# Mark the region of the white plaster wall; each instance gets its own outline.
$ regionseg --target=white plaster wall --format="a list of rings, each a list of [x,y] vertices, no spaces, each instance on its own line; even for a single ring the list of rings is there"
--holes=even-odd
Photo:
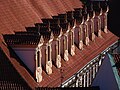
[[[103,62],[101,67],[100,67],[99,71],[96,76],[96,77],[93,82],[92,85],[93,86],[99,86],[100,88],[100,90],[118,90],[117,82],[116,82],[113,71],[111,65],[110,61],[108,56],[106,56]]]
[[[13,48],[15,52],[23,62],[31,71],[33,74],[35,71],[35,48]]]

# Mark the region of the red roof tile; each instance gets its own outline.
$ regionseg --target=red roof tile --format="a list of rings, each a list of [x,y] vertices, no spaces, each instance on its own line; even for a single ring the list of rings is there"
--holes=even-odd
[[[73,75],[80,69],[85,65],[92,59],[100,53],[110,45],[115,42],[118,38],[110,32],[108,34],[102,33],[103,38],[100,38],[96,37],[96,42],[94,42],[90,41],[90,45],[89,46],[85,46],[84,44],[84,49],[85,50],[81,51],[76,47],[76,52],[75,50],[76,55],[72,56],[69,55],[70,60],[67,62],[66,63],[63,59],[62,62],[62,67],[59,69],[57,69],[53,64],[53,72],[51,75],[47,75],[44,70],[43,73],[43,80],[38,85],[35,80],[30,74],[25,67],[21,66],[21,65],[15,57],[11,57],[10,52],[6,44],[2,42],[3,40],[2,34],[14,33],[14,31],[25,31],[25,27],[32,26],[34,26],[34,23],[40,23],[42,18],[52,18],[52,16],[60,14],[65,12],[66,11],[74,10],[74,8],[82,8],[82,2],[81,4],[80,0],[33,0],[17,0],[19,1],[11,0],[4,0],[0,2],[0,25],[1,29],[0,30],[0,46],[3,51],[8,58],[8,59],[11,63],[15,69],[21,76],[30,87],[33,88],[40,86],[45,87],[45,86],[54,87],[52,86],[56,87]],[[61,69],[63,70],[61,74]]]

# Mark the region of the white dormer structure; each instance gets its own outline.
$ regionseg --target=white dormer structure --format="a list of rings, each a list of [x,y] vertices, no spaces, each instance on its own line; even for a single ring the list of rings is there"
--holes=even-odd
[[[18,33],[14,35],[13,34],[9,35],[5,35],[6,41],[8,45],[12,47],[12,48],[18,56],[27,67],[34,75],[35,73],[35,75],[37,82],[41,82],[42,80],[42,71],[41,56],[42,58],[41,48],[43,44],[44,41],[42,36],[38,35],[37,35],[34,33],[18,32],[20,33]]]
[[[68,37],[68,49],[70,53],[72,56],[75,55],[75,51],[74,38],[74,32],[75,26],[71,28],[70,29]]]
[[[97,35],[97,36],[101,38],[102,37],[101,32],[101,17],[100,16],[102,15],[102,11],[100,10],[102,10],[100,6],[100,4],[99,2],[95,9],[95,13],[94,22],[94,30]]]
[[[83,37],[83,43],[85,43],[85,45],[89,45],[89,41],[88,30],[88,21],[87,23],[88,19],[88,17],[86,21],[85,19],[82,25]],[[84,17],[83,18],[84,20]]]
[[[53,31],[52,29],[54,37],[52,44],[52,58],[53,62],[57,68],[60,68],[61,66],[61,61],[60,48],[61,50],[60,41],[62,33],[62,29],[58,27],[59,28],[56,27]]]
[[[43,33],[42,33],[44,41],[42,48],[42,64],[44,68],[44,70],[45,70],[47,74],[52,74],[52,57],[51,59],[52,53],[51,55],[52,51],[52,47],[51,46],[53,39],[54,38],[52,33],[51,32],[47,32],[47,31]]]
[[[74,16],[76,20],[76,24],[74,32],[74,41],[77,46],[80,50],[83,50],[83,32],[82,28],[84,20],[83,18],[82,20],[82,9],[80,8],[77,9],[76,8],[74,14],[75,12],[75,16]]]
[[[107,1],[103,7],[102,7],[101,11],[102,13],[100,17],[101,19],[101,29],[106,33],[108,33],[107,26],[107,16],[109,9],[108,4],[107,6]]]
[[[68,37],[68,51],[73,57],[75,55],[75,51],[74,38],[74,32],[76,25],[76,21],[73,16],[73,11],[68,11],[67,14],[68,28],[69,26],[68,30],[69,28]]]
[[[67,30],[66,28],[61,30],[63,30],[63,33],[60,40],[61,45],[60,43],[61,47],[61,52],[60,50],[61,54],[61,55],[65,61],[68,61],[69,60],[68,55],[68,34],[69,30],[67,26]]]
[[[94,28],[94,21],[95,13],[94,10],[92,14],[94,14],[89,18],[88,23],[88,30],[89,38],[93,41],[95,41],[95,37]]]

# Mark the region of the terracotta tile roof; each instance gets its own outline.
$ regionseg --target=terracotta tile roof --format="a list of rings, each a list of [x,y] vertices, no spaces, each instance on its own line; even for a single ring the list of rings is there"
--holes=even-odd
[[[0,14],[0,28],[1,26],[0,33],[0,46],[4,53],[8,59],[7,59],[13,67],[15,69],[28,85],[29,87],[33,89],[33,88],[41,86],[42,87],[48,86],[51,87],[56,87],[73,75],[80,69],[85,65],[92,59],[101,52],[114,42],[118,40],[118,37],[117,37],[110,32],[108,34],[102,33],[103,38],[98,38],[96,35],[96,42],[94,42],[90,41],[90,45],[88,46],[84,45],[84,49],[85,50],[81,51],[76,47],[75,46],[76,50],[75,53],[77,54],[73,56],[69,55],[70,60],[67,62],[66,63],[63,59],[62,62],[62,67],[59,69],[57,69],[53,64],[53,72],[51,75],[47,75],[43,69],[43,78],[42,82],[38,83],[37,83],[29,71],[26,70],[28,69],[24,67],[26,66],[22,66],[18,59],[17,55],[15,54],[13,50],[8,48],[8,47],[4,42],[2,35],[2,34],[6,34],[5,38],[6,37],[10,39],[7,41],[7,42],[11,44],[36,44],[39,42],[40,36],[36,35],[32,35],[37,33],[38,31],[39,30],[35,28],[37,27],[33,27],[35,23],[40,23],[43,21],[40,19],[45,18],[53,18],[51,17],[55,15],[58,17],[57,15],[60,14],[65,14],[67,10],[68,11],[74,10],[74,8],[82,8],[82,2],[81,4],[80,0],[33,0],[21,0],[17,1],[13,0],[9,1],[10,0],[4,1],[4,0],[0,2],[0,9],[1,7]],[[28,33],[24,32],[15,32],[17,34],[13,35],[10,35],[10,38],[8,34],[13,33],[14,33],[14,31],[25,31],[26,28]],[[45,35],[47,34],[43,32],[41,32],[45,37],[49,36],[48,38],[50,38],[50,35],[51,32],[47,32],[49,35]],[[67,25],[69,23],[64,23],[64,25]],[[11,52],[14,55],[12,56],[11,57]],[[64,26],[65,28],[67,27],[65,26]],[[31,27],[26,27],[29,26]],[[21,40],[20,42],[18,41]],[[61,70],[62,68],[62,72]]]
[[[82,7],[81,6],[81,2],[78,0],[72,0],[74,1],[70,0],[33,0],[35,1],[29,0],[22,0],[18,1],[10,0],[12,1],[6,0],[8,1],[1,1],[0,4],[0,10],[1,8],[0,13],[1,13],[0,16],[0,25],[1,29],[0,30],[0,34],[2,34],[15,33],[12,31],[25,31],[25,27],[30,26],[34,26],[34,23],[39,23],[43,22],[40,20],[43,18],[52,18],[52,16],[57,15],[61,13],[65,13],[65,11],[69,11],[73,9],[74,8]]]

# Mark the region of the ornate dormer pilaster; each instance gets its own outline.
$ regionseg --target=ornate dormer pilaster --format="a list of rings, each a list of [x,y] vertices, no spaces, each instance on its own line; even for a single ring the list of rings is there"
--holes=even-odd
[[[35,55],[36,59],[35,57],[36,65],[36,69],[35,74],[37,81],[37,82],[41,82],[42,80],[42,64],[41,60],[42,56],[41,48],[44,42],[43,37],[41,36],[38,46],[36,49],[36,54]]]
[[[79,26],[79,49],[82,50],[83,50],[83,39],[84,41],[83,37],[84,39],[83,34],[83,30],[84,18],[82,18],[82,21],[80,25]]]
[[[51,58],[52,54],[51,56],[52,50],[51,45],[54,37],[52,31],[50,37],[50,38],[47,44],[45,45],[47,45],[45,50],[46,52],[46,70],[47,74],[51,74],[52,72],[52,59]]]
[[[61,62],[60,49],[60,38],[57,38],[56,41],[56,48],[55,46],[56,50],[56,63],[55,61],[57,68],[59,68],[61,67]]]
[[[41,65],[42,67],[41,62],[41,55],[42,57],[41,52],[41,48],[39,46],[36,50],[36,72],[35,77],[36,75],[37,82],[41,82],[42,80],[42,68]]]
[[[86,29],[86,35],[85,44],[88,45],[89,45],[89,30],[88,32],[89,29],[88,24],[89,18],[89,14],[87,14],[87,20],[85,21]]]
[[[42,48],[42,63],[47,74],[51,74],[52,72],[52,65],[51,52],[52,54],[51,44],[53,40],[53,36],[52,32],[41,32],[42,36],[43,34],[44,42]]]
[[[102,38],[100,37],[102,37],[101,32],[101,20],[99,15],[98,18],[97,26],[99,27],[97,27],[98,31],[98,37]]]
[[[108,33],[107,26],[107,15],[109,10],[109,6],[106,4],[107,9],[104,14],[104,32],[107,33]]]
[[[95,37],[94,28],[94,22],[95,12],[93,10],[93,17],[91,19],[91,28],[92,36],[91,37],[92,41],[95,41]]]
[[[85,20],[82,27],[83,31],[83,40],[85,44],[85,45],[89,45],[89,41],[88,32],[88,24],[87,20]],[[84,17],[83,16],[83,18],[84,18]]]
[[[51,53],[52,49],[51,48],[51,43],[48,43],[48,44],[45,50],[46,60],[46,70],[47,74],[51,74],[52,72],[52,66]]]
[[[67,61],[69,60],[68,55],[68,30],[63,36],[63,44],[64,56],[64,60]]]
[[[70,53],[72,56],[75,55],[75,51],[74,40],[74,28],[72,28],[69,32],[69,37],[68,41],[69,39],[68,43],[69,41],[68,49]]]

